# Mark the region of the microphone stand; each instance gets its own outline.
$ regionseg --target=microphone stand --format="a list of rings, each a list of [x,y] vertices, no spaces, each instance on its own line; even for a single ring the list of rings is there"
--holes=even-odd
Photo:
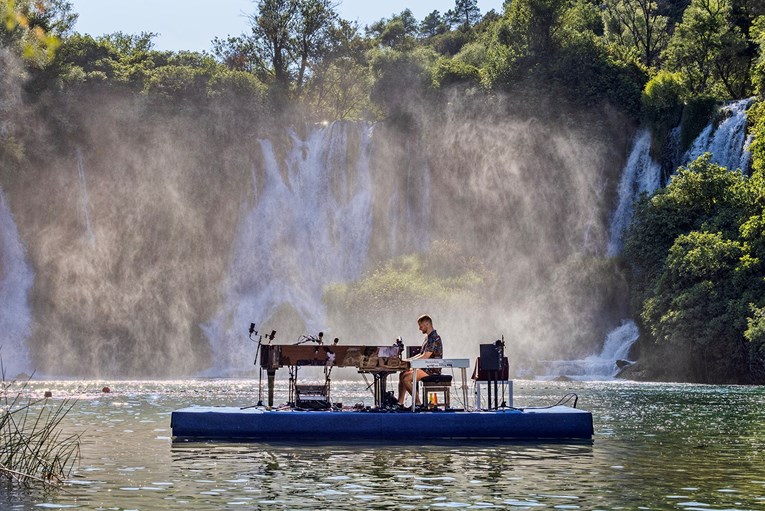
[[[255,330],[255,324],[251,323],[249,330],[249,339],[254,342],[257,342],[256,354],[254,362],[254,365],[258,366],[258,360],[260,348],[263,335],[259,335],[257,341],[251,336],[258,335],[258,331]],[[257,404],[244,407],[240,408],[241,410],[248,409],[254,407],[263,407],[262,396],[262,366],[259,366],[258,398]]]

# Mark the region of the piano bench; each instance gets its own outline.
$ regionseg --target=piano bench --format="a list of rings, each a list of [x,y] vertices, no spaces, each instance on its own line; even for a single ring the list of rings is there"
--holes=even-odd
[[[443,400],[438,402],[438,406],[450,407],[450,392],[452,379],[452,375],[429,375],[418,381],[422,384],[423,394],[423,402],[426,406],[430,403],[429,399],[431,395],[443,394]]]

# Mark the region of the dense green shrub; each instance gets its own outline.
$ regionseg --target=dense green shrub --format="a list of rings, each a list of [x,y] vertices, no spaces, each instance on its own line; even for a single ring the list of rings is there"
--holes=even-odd
[[[637,206],[633,223],[628,232],[625,248],[625,258],[630,266],[633,304],[653,340],[663,346],[671,346],[671,350],[661,349],[665,353],[672,353],[674,368],[670,373],[676,378],[710,382],[759,382],[765,368],[760,362],[761,344],[745,340],[756,337],[757,307],[763,306],[765,246],[761,240],[765,231],[763,219],[763,181],[758,175],[748,178],[739,172],[731,172],[710,162],[708,153],[679,171],[668,186],[651,197],[644,197]],[[661,360],[653,359],[655,375],[659,373]],[[748,324],[751,331],[745,336]]]

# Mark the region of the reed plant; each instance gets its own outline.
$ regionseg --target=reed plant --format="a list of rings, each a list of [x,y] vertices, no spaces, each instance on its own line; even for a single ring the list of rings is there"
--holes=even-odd
[[[37,399],[25,397],[30,378],[21,383],[6,380],[5,372],[0,359],[0,372],[2,376],[0,403],[0,475],[12,481],[25,485],[37,483],[45,485],[57,485],[63,482],[69,475],[80,455],[80,434],[67,434],[62,431],[62,422],[75,404],[77,400],[65,399],[53,405],[49,399]]]

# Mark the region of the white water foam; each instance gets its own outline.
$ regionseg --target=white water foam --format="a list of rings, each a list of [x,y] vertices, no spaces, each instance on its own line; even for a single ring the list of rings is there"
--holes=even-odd
[[[0,333],[2,337],[0,353],[7,377],[12,378],[22,372],[31,373],[31,368],[26,341],[30,333],[31,325],[31,309],[28,298],[34,279],[34,274],[26,259],[26,255],[11,211],[1,187],[0,188]]]
[[[618,202],[610,223],[609,232],[609,241],[607,249],[607,256],[617,256],[622,250],[624,232],[632,218],[634,203],[642,193],[652,193],[660,187],[661,167],[650,155],[651,141],[651,133],[647,130],[641,130],[635,137],[631,152],[623,170],[618,190]]]
[[[684,158],[685,165],[693,161],[706,152],[712,153],[711,161],[730,170],[740,169],[746,173],[749,164],[750,154],[748,149],[750,140],[746,133],[746,111],[754,99],[750,98],[728,103],[719,109],[726,118],[717,126],[712,122],[706,126],[694,141]]]
[[[591,355],[583,359],[575,360],[562,360],[550,362],[546,371],[547,375],[541,379],[550,379],[562,376],[577,380],[589,381],[596,380],[606,380],[613,379],[619,371],[617,361],[621,360],[628,361],[629,351],[640,335],[638,327],[633,320],[624,320],[621,325],[613,330],[607,335],[602,349],[599,354]]]
[[[366,261],[372,229],[373,190],[370,169],[370,145],[372,126],[368,124],[336,123],[329,126],[312,130],[304,141],[294,132],[290,132],[292,147],[285,159],[286,176],[282,176],[276,152],[270,140],[260,140],[264,161],[265,181],[258,187],[257,173],[253,171],[254,186],[257,194],[256,204],[243,214],[234,243],[223,307],[217,316],[203,327],[212,347],[215,361],[210,374],[225,374],[242,367],[243,361],[252,360],[252,346],[242,340],[248,324],[253,321],[260,327],[282,306],[289,305],[300,317],[310,333],[325,327],[323,293],[327,284],[352,280],[360,275]],[[358,137],[358,156],[355,161],[348,161],[348,142],[351,135]]]

